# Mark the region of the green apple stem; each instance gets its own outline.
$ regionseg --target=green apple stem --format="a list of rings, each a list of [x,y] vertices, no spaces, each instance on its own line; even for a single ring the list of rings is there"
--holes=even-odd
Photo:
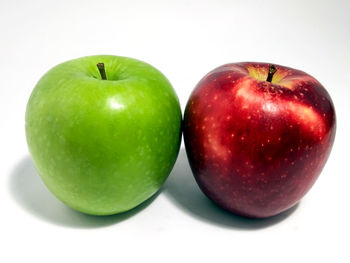
[[[273,65],[269,65],[268,75],[266,81],[271,82],[273,77],[273,76],[277,70],[277,68]]]
[[[97,66],[101,76],[102,80],[107,80],[106,73],[104,65],[104,63],[98,63]]]

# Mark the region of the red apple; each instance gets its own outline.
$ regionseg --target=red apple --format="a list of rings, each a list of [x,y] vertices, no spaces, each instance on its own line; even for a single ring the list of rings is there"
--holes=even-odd
[[[335,138],[336,122],[335,111],[331,98],[325,89],[316,79],[302,71],[282,66],[263,63],[247,63],[225,64],[208,73],[199,83],[191,95],[186,107],[184,119],[184,139],[189,162],[195,178],[203,192],[214,202],[225,209],[244,216],[262,218],[275,215],[295,205],[307,192],[317,179],[327,160]]]

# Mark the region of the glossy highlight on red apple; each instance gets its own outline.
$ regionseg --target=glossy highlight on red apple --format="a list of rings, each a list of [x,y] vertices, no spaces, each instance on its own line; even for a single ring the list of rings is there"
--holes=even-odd
[[[198,84],[192,93],[186,106],[184,118],[184,137],[187,154],[193,174],[202,191],[213,201],[223,208],[243,216],[261,218],[273,216],[286,210],[296,204],[308,191],[317,179],[327,160],[335,138],[336,124],[335,110],[331,98],[325,89],[316,79],[302,71],[282,66],[265,63],[244,62],[223,65],[208,73]]]

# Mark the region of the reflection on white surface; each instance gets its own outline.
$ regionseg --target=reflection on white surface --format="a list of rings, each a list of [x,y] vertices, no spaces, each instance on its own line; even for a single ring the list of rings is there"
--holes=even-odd
[[[126,106],[119,101],[118,102],[118,98],[115,97],[108,100],[108,105],[112,108],[118,110],[124,109],[125,107]]]

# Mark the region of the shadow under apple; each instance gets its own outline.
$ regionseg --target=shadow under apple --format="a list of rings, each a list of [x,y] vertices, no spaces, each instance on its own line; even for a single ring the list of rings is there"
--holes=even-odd
[[[297,208],[298,204],[286,211],[278,215],[264,219],[256,219],[239,216],[222,209],[211,201],[202,193],[193,176],[187,158],[185,149],[181,148],[176,164],[163,189],[163,194],[168,197],[171,202],[187,213],[194,216],[200,220],[229,228],[246,229],[251,229],[251,230],[263,228],[273,225],[282,221],[291,215]]]
[[[141,211],[151,204],[154,199],[159,195],[159,191],[149,199],[130,211],[115,215],[107,216],[96,216],[84,214],[70,208],[57,199],[48,189],[44,184],[38,174],[29,155],[17,164],[10,175],[9,184],[10,192],[15,201],[24,209],[33,215],[41,219],[54,224],[74,228],[94,228],[106,226],[121,222],[133,216]]]

